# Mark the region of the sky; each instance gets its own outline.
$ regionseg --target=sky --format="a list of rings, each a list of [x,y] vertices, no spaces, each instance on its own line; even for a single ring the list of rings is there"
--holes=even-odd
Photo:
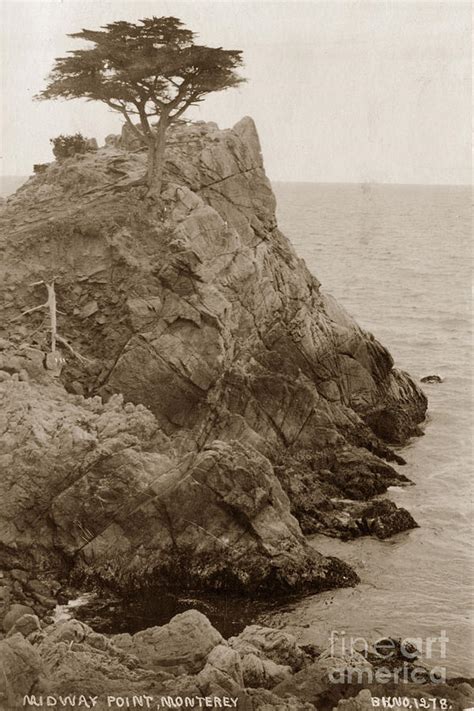
[[[249,81],[241,87],[212,95],[186,115],[190,118],[216,121],[222,129],[231,126],[246,114],[253,117],[259,130],[267,174],[274,181],[464,184],[471,183],[471,3],[467,0],[281,0],[148,1],[138,0],[0,0],[1,40],[1,174],[6,175],[30,175],[33,164],[52,161],[50,137],[79,132],[102,143],[107,134],[120,132],[122,118],[104,105],[83,100],[34,102],[32,97],[43,88],[54,59],[81,45],[65,35],[83,28],[93,29],[119,18],[134,21],[150,16],[175,15],[198,34],[200,43],[243,51],[245,66],[242,73]]]

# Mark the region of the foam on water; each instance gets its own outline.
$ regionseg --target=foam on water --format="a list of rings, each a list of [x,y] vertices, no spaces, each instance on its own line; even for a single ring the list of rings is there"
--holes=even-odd
[[[424,385],[430,407],[423,437],[414,439],[401,452],[408,462],[402,471],[417,484],[404,490],[393,487],[388,494],[396,503],[409,509],[421,527],[385,542],[367,538],[345,543],[320,536],[314,538],[314,546],[323,552],[348,560],[358,571],[363,582],[357,587],[307,598],[279,614],[280,621],[304,630],[303,639],[324,644],[331,630],[344,630],[349,634],[375,639],[381,635],[423,638],[448,632],[447,659],[433,659],[454,673],[472,675],[473,629],[471,621],[473,572],[472,535],[472,441],[470,433],[472,410],[471,350],[471,190],[463,187],[276,184],[279,225],[327,291],[336,296],[362,327],[372,332],[391,352],[397,365],[417,379],[428,374],[438,374],[446,378],[442,384]]]

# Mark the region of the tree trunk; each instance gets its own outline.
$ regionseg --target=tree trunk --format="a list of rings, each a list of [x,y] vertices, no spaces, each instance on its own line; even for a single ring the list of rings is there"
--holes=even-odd
[[[166,131],[168,127],[168,118],[162,115],[156,128],[156,133],[149,145],[147,174],[148,196],[153,198],[159,200],[161,193],[163,171],[166,140]]]

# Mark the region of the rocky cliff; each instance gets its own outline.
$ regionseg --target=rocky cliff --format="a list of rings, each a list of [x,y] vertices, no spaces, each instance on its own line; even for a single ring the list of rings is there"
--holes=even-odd
[[[109,138],[104,148],[51,164],[10,198],[0,214],[3,339],[0,343],[0,384],[3,398],[0,497],[0,566],[74,570],[75,575],[104,580],[124,589],[170,585],[238,590],[319,589],[356,583],[357,574],[338,560],[325,558],[308,545],[303,534],[319,531],[343,537],[372,534],[383,538],[416,525],[409,513],[378,497],[389,485],[408,482],[388,461],[403,462],[390,448],[417,433],[426,409],[426,397],[406,374],[396,369],[389,353],[325,293],[276,226],[274,196],[264,171],[258,137],[252,120],[246,117],[230,130],[221,131],[213,124],[183,125],[172,130],[167,153],[165,189],[160,207],[147,203],[141,182],[147,157],[127,136]],[[60,358],[51,359],[47,311],[34,309],[46,300],[46,284],[55,284]]]

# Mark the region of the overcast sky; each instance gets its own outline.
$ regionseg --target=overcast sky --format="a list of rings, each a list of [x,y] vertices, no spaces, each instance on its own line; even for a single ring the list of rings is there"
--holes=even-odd
[[[471,183],[471,51],[470,2],[453,0],[326,0],[268,2],[264,0],[165,1],[77,0],[1,0],[2,63],[1,170],[4,175],[30,175],[33,163],[52,161],[49,138],[59,134],[81,132],[102,142],[107,134],[120,131],[121,118],[102,104],[82,101],[33,102],[32,98],[42,87],[55,58],[80,45],[65,34],[120,19],[135,21],[146,16],[175,15],[198,33],[200,43],[244,50],[246,85],[211,96],[189,117],[216,121],[222,127],[229,127],[246,114],[255,118],[260,134],[267,171],[272,180],[293,181],[421,183]]]

